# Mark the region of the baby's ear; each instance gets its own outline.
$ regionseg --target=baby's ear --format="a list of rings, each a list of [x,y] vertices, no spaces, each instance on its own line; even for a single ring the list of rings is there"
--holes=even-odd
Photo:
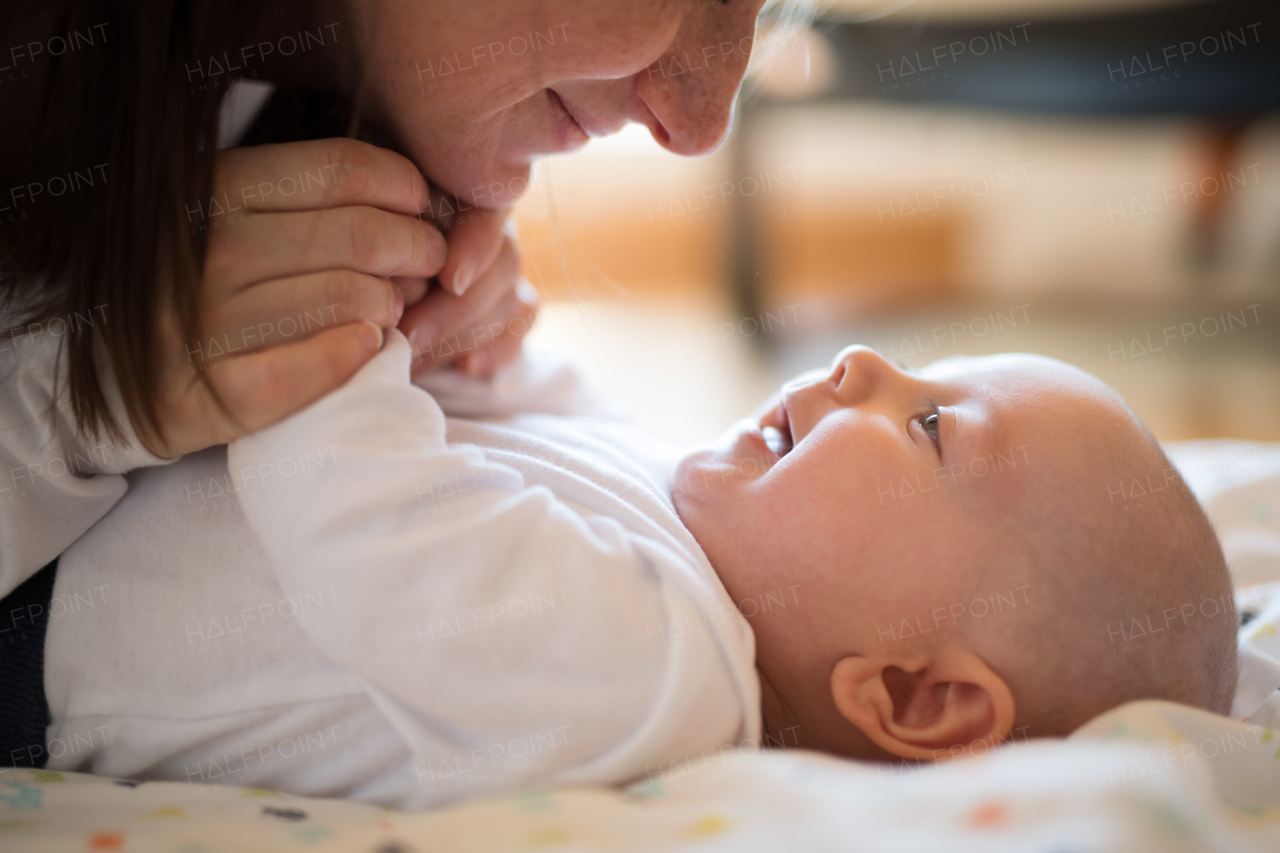
[[[840,713],[881,748],[899,757],[931,760],[945,756],[954,747],[965,747],[980,741],[991,747],[1008,737],[1014,720],[1015,703],[1007,684],[977,654],[953,647],[922,650],[919,657],[878,659],[853,654],[838,661],[831,675],[832,696]]]

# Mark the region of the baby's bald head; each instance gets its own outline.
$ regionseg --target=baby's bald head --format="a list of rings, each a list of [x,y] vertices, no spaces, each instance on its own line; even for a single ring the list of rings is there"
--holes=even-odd
[[[1162,699],[1228,714],[1236,686],[1236,618],[1230,578],[1217,537],[1199,503],[1157,443],[1127,411],[1081,440],[1092,445],[1075,466],[1058,470],[1050,480],[1061,484],[1060,495],[1021,501],[1004,526],[1018,561],[1031,565],[1044,606],[1025,611],[986,639],[975,639],[979,647],[1000,642],[1006,651],[990,650],[1007,667],[1005,676],[1018,702],[1017,726],[1039,735],[1065,735],[1102,712],[1131,700]]]
[[[1228,575],[1214,532],[1196,501],[1145,428],[1116,394],[1092,376],[1055,360],[1025,354],[947,360],[916,371],[904,371],[866,347],[850,347],[827,369],[790,381],[755,421],[740,422],[719,444],[685,457],[675,503],[735,600],[762,601],[784,589],[796,605],[752,617],[766,718],[799,726],[799,744],[858,757],[932,758],[958,744],[995,743],[1018,731],[1028,736],[1064,735],[1099,713],[1134,699],[1166,699],[1226,713],[1234,696],[1236,623]]]

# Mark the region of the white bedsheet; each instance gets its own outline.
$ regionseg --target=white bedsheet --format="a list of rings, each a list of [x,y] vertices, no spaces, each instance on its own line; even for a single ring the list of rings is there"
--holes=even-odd
[[[1166,703],[1133,703],[1097,719],[1066,741],[1044,741],[1010,746],[990,755],[916,771],[842,761],[803,751],[693,756],[676,769],[624,791],[597,788],[534,792],[427,813],[399,813],[354,803],[296,798],[252,789],[169,783],[124,787],[101,777],[28,770],[0,772],[0,850],[28,853],[99,850],[211,853],[218,851],[358,851],[372,853],[547,850],[663,851],[688,849],[738,851],[1047,851],[1218,851],[1234,853],[1280,850],[1280,740],[1273,731]]]
[[[1244,613],[1258,614],[1240,629],[1240,679],[1232,716],[1265,726],[1280,725],[1280,618],[1280,444],[1217,440],[1168,444],[1165,449],[1204,506],[1217,531],[1236,589],[1237,606]]]

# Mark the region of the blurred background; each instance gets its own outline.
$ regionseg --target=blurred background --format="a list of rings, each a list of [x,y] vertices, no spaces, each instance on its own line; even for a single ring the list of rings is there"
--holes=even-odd
[[[546,302],[531,345],[575,352],[594,381],[609,388],[642,421],[679,442],[704,442],[744,415],[794,372],[828,363],[841,346],[863,342],[913,368],[943,356],[1019,350],[1042,353],[1076,364],[1113,385],[1164,441],[1219,436],[1280,441],[1280,18],[1275,1],[1169,2],[1165,0],[840,0],[812,6],[799,20],[786,5],[766,14],[728,141],[712,156],[689,160],[664,152],[639,126],[538,166],[533,187],[516,209],[527,274]],[[682,75],[715,74],[723,44],[657,70],[677,84]]]

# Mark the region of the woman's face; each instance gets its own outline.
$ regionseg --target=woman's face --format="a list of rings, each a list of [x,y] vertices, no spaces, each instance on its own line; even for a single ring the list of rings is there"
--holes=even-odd
[[[508,206],[526,190],[533,158],[578,148],[590,138],[618,132],[629,120],[646,125],[659,144],[680,155],[704,154],[716,148],[728,129],[734,95],[745,73],[761,0],[384,0],[350,3],[372,84],[374,110],[405,151],[433,181],[471,205],[491,208]]]

